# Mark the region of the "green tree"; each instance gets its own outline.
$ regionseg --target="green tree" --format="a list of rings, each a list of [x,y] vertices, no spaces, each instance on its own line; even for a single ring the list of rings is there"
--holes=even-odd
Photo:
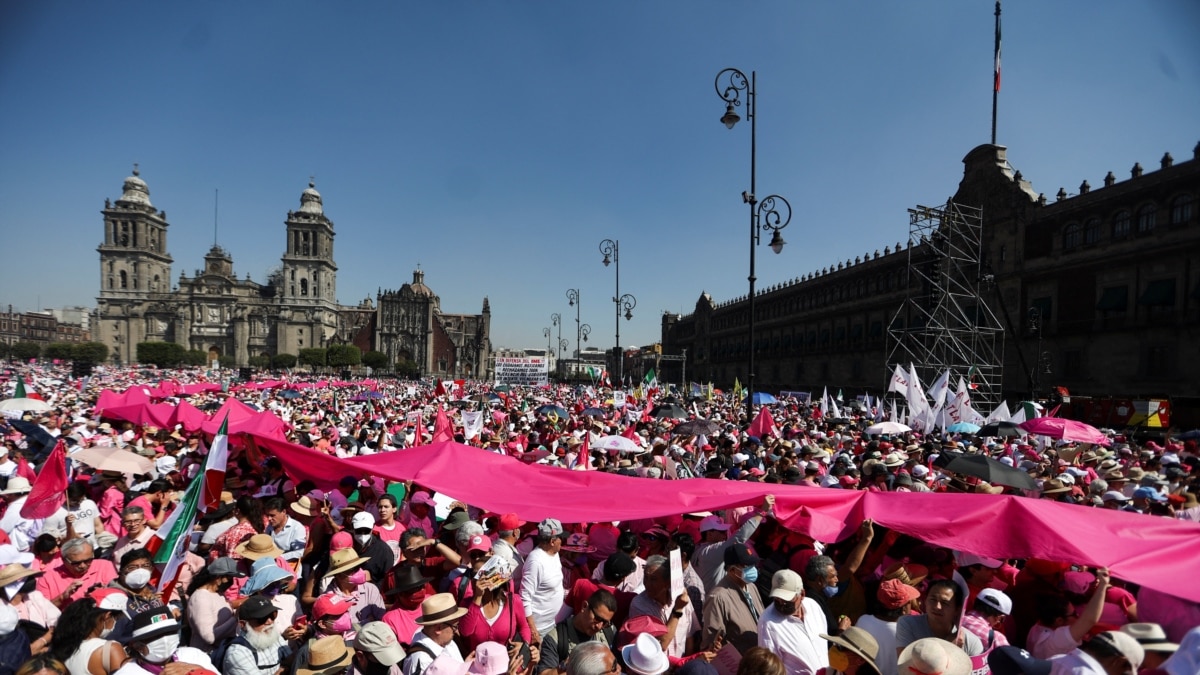
[[[271,357],[271,364],[273,368],[286,369],[293,368],[297,362],[297,356],[289,353],[280,353]]]
[[[136,344],[136,357],[138,362],[145,364],[151,364],[161,368],[166,367],[174,367],[180,364],[184,359],[185,351],[182,346],[171,342],[150,341]]]
[[[257,368],[268,368],[271,364],[271,357],[266,355],[257,355],[255,356],[251,356],[248,360],[248,365]]]
[[[356,345],[342,344],[330,345],[327,351],[327,365],[334,367],[342,367],[358,365],[361,363],[362,352]]]
[[[222,368],[232,368],[236,366],[236,361],[234,357],[230,355],[220,355],[218,358],[218,362]]]
[[[326,365],[327,361],[327,350],[323,348],[308,348],[300,350],[298,357],[299,364],[315,367],[321,367]]]
[[[74,347],[71,343],[59,342],[47,344],[44,353],[45,358],[49,359],[70,360],[74,360]]]
[[[191,366],[206,366],[208,363],[208,353],[201,350],[188,350],[183,354],[182,361],[185,364]]]
[[[99,342],[92,341],[81,343],[74,345],[73,359],[77,361],[92,363],[103,363],[109,358],[109,350],[107,346]]]
[[[395,371],[398,376],[408,378],[418,377],[420,374],[420,369],[417,363],[413,361],[405,359],[398,359],[395,366]]]
[[[361,361],[362,364],[375,370],[382,370],[387,368],[389,359],[386,354],[378,351],[369,351],[362,354]]]
[[[31,342],[18,342],[11,345],[10,353],[13,358],[19,360],[26,361],[40,357],[42,351],[42,347],[39,343]]]

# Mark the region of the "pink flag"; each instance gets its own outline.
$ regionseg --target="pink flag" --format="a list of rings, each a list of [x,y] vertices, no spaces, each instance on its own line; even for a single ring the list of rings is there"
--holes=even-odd
[[[44,519],[56,512],[64,504],[68,484],[65,461],[65,443],[60,439],[42,467],[41,471],[33,482],[30,493],[20,511],[20,517],[28,519]]]
[[[441,405],[439,404],[435,420],[432,441],[434,443],[454,441],[453,437],[452,426]]]
[[[747,430],[748,435],[760,438],[764,438],[767,436],[778,436],[778,429],[767,407],[763,406],[756,418],[752,423]]]

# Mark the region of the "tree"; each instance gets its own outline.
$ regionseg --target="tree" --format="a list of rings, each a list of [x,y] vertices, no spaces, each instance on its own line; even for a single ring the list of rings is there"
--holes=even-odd
[[[188,350],[183,356],[183,363],[192,366],[206,366],[208,363],[208,353],[201,350]]]
[[[257,355],[255,356],[251,356],[248,360],[248,365],[257,368],[268,368],[271,364],[271,357],[267,355]]]
[[[70,343],[60,342],[55,342],[47,345],[44,352],[44,356],[48,359],[67,360],[73,360],[74,356],[74,345]]]
[[[41,354],[42,348],[39,343],[31,342],[18,342],[11,345],[10,353],[13,358],[17,360],[26,361],[38,358]]]
[[[398,376],[406,378],[413,378],[420,376],[420,368],[416,362],[406,359],[398,359],[395,367],[395,371]]]
[[[231,368],[235,367],[236,363],[235,358],[231,355],[220,355],[218,358],[218,362],[222,368]]]
[[[307,365],[315,368],[325,366],[327,362],[327,350],[323,348],[309,348],[300,350],[298,357],[298,362],[303,365]]]
[[[297,362],[297,356],[289,353],[279,353],[270,358],[272,367],[282,369],[289,369],[294,367]]]
[[[362,364],[375,370],[382,370],[387,368],[389,364],[389,360],[386,354],[378,351],[369,351],[362,354],[361,361]]]
[[[76,361],[92,363],[103,363],[109,358],[109,348],[101,342],[92,342],[85,342],[74,345],[74,352],[73,357]]]
[[[160,368],[175,367],[184,361],[185,350],[182,346],[172,342],[150,341],[138,343],[136,347],[136,357],[138,362],[145,364],[151,364]]]
[[[342,344],[336,344],[330,346],[327,350],[326,362],[328,366],[335,367],[344,367],[358,365],[361,363],[361,351],[356,345]]]

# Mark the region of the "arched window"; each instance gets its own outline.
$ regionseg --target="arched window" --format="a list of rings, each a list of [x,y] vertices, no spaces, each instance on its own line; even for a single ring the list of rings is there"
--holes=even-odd
[[[1147,204],[1139,208],[1137,214],[1137,230],[1138,234],[1143,234],[1151,232],[1155,228],[1156,222],[1156,208],[1154,204]]]
[[[1100,223],[1099,219],[1093,218],[1086,223],[1084,227],[1083,240],[1085,245],[1094,245],[1100,242]]]
[[[1185,194],[1177,197],[1173,200],[1171,210],[1171,225],[1182,225],[1191,221],[1193,213],[1193,204],[1194,200],[1191,194]]]
[[[156,292],[159,290],[160,278],[158,274],[153,277],[152,284],[150,290]]]
[[[307,279],[300,279],[300,296],[308,296],[308,283]]]
[[[1063,238],[1063,248],[1064,252],[1073,251],[1081,246],[1083,239],[1083,232],[1081,226],[1077,223],[1072,223],[1065,228]]]
[[[122,270],[119,272],[120,286],[121,289],[128,289],[128,276],[126,270]]]
[[[108,286],[111,291],[114,287],[114,280],[112,276],[108,276]]]
[[[1113,239],[1124,239],[1128,237],[1130,233],[1130,212],[1123,210],[1117,213],[1113,220],[1113,224],[1112,233]]]

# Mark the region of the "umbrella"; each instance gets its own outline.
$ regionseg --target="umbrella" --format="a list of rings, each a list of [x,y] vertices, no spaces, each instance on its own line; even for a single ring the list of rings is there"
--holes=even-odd
[[[1178,440],[1200,440],[1200,429],[1195,429],[1184,433],[1178,436]]]
[[[600,408],[594,407],[588,407],[583,410],[582,413],[583,416],[603,418],[607,415],[606,411]]]
[[[675,403],[669,403],[660,405],[651,410],[651,416],[656,419],[687,419],[688,412]]]
[[[0,411],[24,411],[39,412],[48,411],[53,408],[44,401],[37,399],[24,397],[8,399],[0,402]]]
[[[1016,488],[1031,490],[1037,489],[1037,484],[1030,475],[984,455],[958,455],[945,464],[945,469],[952,472],[977,477],[992,484],[1004,485]]]
[[[489,392],[485,392],[470,397],[470,400],[482,403],[488,403],[501,400],[501,398],[496,394]]]
[[[721,427],[718,423],[705,419],[696,419],[680,423],[674,428],[673,433],[677,435],[691,435],[696,436],[701,435],[710,436],[719,432]]]
[[[763,392],[756,392],[746,397],[749,398],[752,404],[757,405],[773,404],[778,403],[778,400],[771,394]],[[746,403],[744,399],[742,403]]]
[[[1025,433],[1017,424],[1007,421],[995,422],[997,423],[986,424],[978,430],[977,435],[983,437],[1015,437],[1023,435]]]
[[[99,470],[106,470],[132,474],[141,474],[150,473],[154,467],[154,463],[149,459],[120,448],[111,446],[107,447],[99,447],[83,448],[71,454],[70,458]]]
[[[560,419],[567,419],[569,415],[568,411],[564,408],[560,406],[552,404],[546,404],[535,409],[535,412],[540,415],[555,416]]]
[[[909,426],[897,422],[885,421],[868,427],[864,432],[868,435],[897,434],[908,432],[912,430]]]
[[[608,435],[600,438],[590,446],[593,449],[601,449],[622,452],[639,453],[645,450],[635,441],[620,435]]]
[[[967,422],[958,422],[947,426],[946,431],[953,433],[963,433],[974,434],[980,431],[981,427],[977,425]]]
[[[1111,445],[1111,440],[1097,429],[1085,423],[1062,418],[1045,417],[1028,420],[1020,424],[1020,428],[1032,434],[1046,436],[1065,440],[1106,446]]]
[[[299,390],[293,389],[286,389],[279,393],[279,397],[286,399],[293,399],[300,398],[303,394]]]

